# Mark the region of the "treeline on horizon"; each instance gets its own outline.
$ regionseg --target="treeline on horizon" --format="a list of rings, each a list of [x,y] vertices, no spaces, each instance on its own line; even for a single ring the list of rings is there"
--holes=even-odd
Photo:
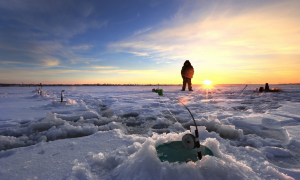
[[[96,83],[98,84],[41,84],[43,83],[35,84],[24,84],[6,83],[0,83],[1,88],[2,87],[15,86],[23,87],[26,86],[31,87],[48,86],[177,86],[181,85],[180,86],[183,84],[105,84],[107,83],[102,84]],[[278,85],[299,85],[300,83],[282,83],[280,84],[275,84]],[[215,84],[218,85],[246,85],[244,84]],[[247,84],[250,85],[261,85],[259,84]],[[192,84],[195,85],[203,85],[201,84]]]
[[[164,86],[174,86],[183,85],[181,84],[105,84],[107,83],[102,84],[96,83],[98,84],[41,84],[17,84],[11,83],[13,84],[7,83],[0,83],[0,86],[22,86],[20,87],[27,86],[31,87],[40,86],[159,86],[157,85]]]

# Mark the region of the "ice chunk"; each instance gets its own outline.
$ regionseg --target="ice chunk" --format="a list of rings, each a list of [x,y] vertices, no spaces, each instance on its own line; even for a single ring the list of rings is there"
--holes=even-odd
[[[168,127],[170,128],[167,128],[173,132],[184,132],[185,130],[181,124],[177,122],[172,125]]]
[[[26,141],[23,140],[27,140],[25,137],[25,139],[21,137],[22,138],[18,138],[9,136],[1,136],[0,134],[0,150],[4,150],[13,148],[18,147],[26,146]]]
[[[203,126],[205,126],[208,131],[213,131],[219,133],[219,134],[222,138],[235,139],[243,139],[244,137],[243,131],[240,129],[236,130],[234,125],[227,125],[221,124],[221,123],[217,118],[217,117],[213,115],[209,115],[207,120],[203,118],[201,120],[199,123],[200,124]]]
[[[268,146],[269,147],[264,147],[264,151],[265,151],[275,156],[280,157],[286,157],[293,156],[290,152],[289,150],[281,148],[276,147],[272,147]]]
[[[90,111],[85,113],[81,116],[85,119],[99,118],[98,117],[99,115],[95,112],[94,111]]]
[[[47,136],[43,135],[45,136],[41,136],[37,141],[38,142],[43,142],[41,141],[46,142],[47,140]]]
[[[61,118],[57,118],[55,112],[54,114],[52,113],[47,113],[46,118],[43,120],[39,122],[35,122],[31,123],[28,127],[28,130],[32,132],[35,131],[42,131],[47,130],[54,126],[58,126],[57,127],[64,124],[65,123]]]
[[[165,118],[157,118],[156,122],[152,125],[152,128],[155,129],[160,129],[169,127],[172,123],[171,121]]]

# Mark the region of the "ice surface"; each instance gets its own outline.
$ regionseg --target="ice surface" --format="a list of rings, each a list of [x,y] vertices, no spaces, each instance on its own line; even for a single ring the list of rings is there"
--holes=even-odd
[[[0,87],[0,173],[1,179],[235,179],[300,179],[300,116],[299,112],[300,104],[300,85],[277,85],[284,91],[277,93],[255,93],[251,92],[258,85],[250,85],[240,95],[243,85],[215,86],[208,95],[204,87],[194,87],[194,92],[181,92],[179,86],[162,86],[165,96],[160,97],[155,93],[151,92],[151,86],[120,87],[43,87],[43,92],[40,96],[33,88],[25,87]],[[194,133],[194,123],[188,111],[181,105],[177,99],[184,103],[188,106],[194,117],[199,130],[200,142],[211,149],[215,156],[205,156],[200,162],[176,163],[160,162],[154,148],[161,144],[173,141],[180,141],[183,135],[190,132]],[[66,90],[64,96],[65,102],[60,102],[60,93],[62,89]]]

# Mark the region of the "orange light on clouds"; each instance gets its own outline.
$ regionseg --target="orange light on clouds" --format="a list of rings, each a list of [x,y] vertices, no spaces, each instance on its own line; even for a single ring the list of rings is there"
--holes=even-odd
[[[181,83],[180,77],[176,80],[174,76],[182,65],[185,59],[189,59],[195,69],[195,73],[192,81],[202,83],[203,77],[208,74],[210,78],[214,78],[214,84],[235,84],[256,83],[258,84],[267,82],[272,84],[281,83],[299,83],[299,70],[300,34],[298,33],[300,30],[299,20],[300,14],[297,6],[299,2],[295,1],[283,1],[257,8],[244,8],[247,10],[236,13],[234,8],[230,9],[220,7],[220,11],[213,11],[206,16],[199,12],[199,8],[202,3],[194,5],[194,8],[190,7],[189,12],[194,12],[186,14],[183,10],[179,11],[173,19],[166,22],[162,28],[118,42],[110,44],[109,48],[116,49],[121,52],[132,52],[147,51],[151,58],[151,53],[155,52],[155,59],[171,59],[179,63],[178,67],[169,63],[168,67],[170,70],[167,74],[164,69],[162,77],[168,77],[167,82]]]

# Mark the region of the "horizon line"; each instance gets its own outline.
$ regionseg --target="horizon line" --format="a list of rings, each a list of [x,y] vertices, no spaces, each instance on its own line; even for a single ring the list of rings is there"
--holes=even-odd
[[[77,83],[79,84],[73,83],[69,84],[63,83],[49,83],[45,84],[41,83],[36,84],[30,83],[21,83],[23,84],[17,83],[0,83],[0,85],[1,87],[6,86],[40,86],[40,85],[45,86],[174,86],[183,85],[181,84],[150,84],[152,83],[146,84],[133,84],[129,83],[121,84],[115,83],[117,84],[111,83],[101,83],[103,84],[97,83]],[[216,84],[213,85],[261,85],[266,83],[256,83],[252,84],[240,83],[234,83],[230,84],[224,83],[225,84],[220,83]],[[269,85],[299,85],[300,83],[286,83],[270,84],[269,82]],[[196,86],[202,85],[204,84],[192,84]]]

